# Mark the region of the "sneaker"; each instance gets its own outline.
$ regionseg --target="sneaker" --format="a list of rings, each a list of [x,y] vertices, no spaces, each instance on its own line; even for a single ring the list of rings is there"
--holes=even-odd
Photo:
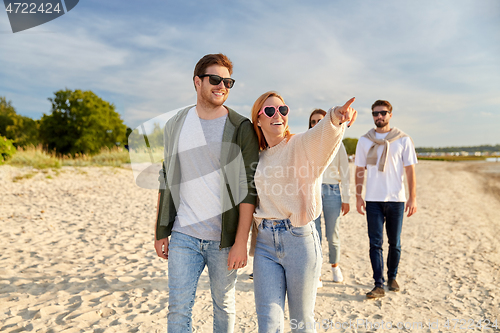
[[[379,298],[385,296],[385,292],[383,288],[382,287],[378,287],[376,286],[369,292],[366,295],[367,298]]]
[[[253,274],[252,272],[249,276],[250,277],[248,278],[253,280]]]
[[[323,286],[323,284],[321,278],[320,278],[317,285],[317,288],[322,288]]]
[[[389,279],[388,282],[388,289],[391,291],[397,292],[401,289],[400,288],[398,284],[395,279]]]
[[[332,267],[333,278],[333,282],[339,283],[343,281],[343,276],[339,266],[335,266],[337,267]]]

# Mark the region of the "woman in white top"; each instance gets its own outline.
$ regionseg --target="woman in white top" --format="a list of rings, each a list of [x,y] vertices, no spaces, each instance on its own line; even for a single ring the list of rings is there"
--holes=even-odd
[[[258,137],[261,151],[254,178],[259,200],[254,214],[254,218],[258,231],[254,254],[254,291],[259,328],[259,332],[283,332],[285,299],[287,296],[290,316],[290,327],[293,332],[315,332],[314,311],[317,283],[319,279],[321,267],[321,248],[314,221],[321,214],[321,176],[326,166],[330,164],[339,148],[346,126],[352,124],[356,117],[356,111],[350,107],[355,98],[350,100],[343,106],[330,109],[321,123],[313,129],[296,135],[291,135],[288,126],[289,108],[280,95],[274,92],[267,92],[258,98],[252,108],[252,121]]]
[[[350,193],[349,189],[350,185],[349,181],[350,175],[348,157],[342,142],[339,150],[331,164],[327,168],[324,173],[321,187],[322,197],[323,215],[325,222],[325,231],[329,249],[329,261],[332,267],[333,281],[338,283],[343,281],[343,277],[339,266],[340,254],[339,218],[341,212],[345,215],[349,212],[350,208],[349,203],[350,197]],[[319,109],[315,109],[311,114],[309,120],[309,129],[313,128],[317,123],[325,117],[326,111]],[[321,242],[322,238],[321,225],[321,214],[315,221],[317,231]],[[318,286],[323,285],[320,281]]]

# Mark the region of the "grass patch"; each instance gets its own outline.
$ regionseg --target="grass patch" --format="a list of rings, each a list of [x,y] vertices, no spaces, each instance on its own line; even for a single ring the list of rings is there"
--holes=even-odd
[[[103,148],[99,154],[92,157],[91,161],[93,165],[114,166],[120,166],[126,163],[130,163],[130,157],[128,151],[121,148],[115,148],[113,149]]]
[[[41,146],[35,147],[31,146],[26,148],[18,148],[17,152],[12,157],[7,163],[13,166],[24,167],[32,167],[38,169],[49,169],[47,168],[57,169],[63,166],[72,166],[76,167],[81,166],[120,166],[126,163],[130,163],[129,152],[119,147],[111,149],[103,148],[99,154],[93,156],[84,154],[77,154],[74,156],[66,155],[58,156],[53,153],[49,153],[43,150]]]
[[[55,154],[50,154],[43,150],[41,146],[35,147],[31,146],[26,148],[18,148],[17,151],[7,163],[13,166],[23,167],[30,166],[37,169],[56,168],[61,167],[61,163],[60,159],[55,156]]]
[[[419,155],[418,160],[422,160],[443,161],[449,161],[453,162],[464,161],[482,161],[486,160],[486,156],[430,156],[420,157]]]
[[[17,182],[24,179],[28,179],[33,178],[35,174],[33,173],[29,173],[22,175],[13,177],[12,181],[15,182]]]
[[[130,163],[130,159],[128,151],[122,149],[118,147],[112,149],[106,148],[102,148],[99,154],[92,156],[84,154],[76,154],[75,157],[67,156],[62,156],[62,166],[119,166],[126,163]]]
[[[54,176],[59,176],[61,172],[63,172],[65,171],[61,169],[57,169],[53,168],[54,169],[51,169],[54,174],[56,175]]]

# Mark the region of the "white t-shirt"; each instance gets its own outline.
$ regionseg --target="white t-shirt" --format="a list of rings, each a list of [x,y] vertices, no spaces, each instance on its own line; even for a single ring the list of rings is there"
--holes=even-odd
[[[365,137],[361,137],[358,141],[356,149],[355,161],[355,165],[361,167],[366,167],[367,171],[366,192],[365,201],[390,202],[405,202],[406,198],[404,186],[404,167],[418,163],[412,140],[408,137],[403,137],[390,143],[388,152],[388,156],[384,172],[378,171],[378,166],[384,146],[380,145],[377,150],[377,165],[367,165],[366,160],[368,151],[373,144],[373,142]],[[384,139],[389,133],[376,133],[376,139]]]
[[[180,203],[172,230],[197,238],[207,240],[220,241],[222,217],[221,216],[222,208],[220,196],[220,159],[222,138],[227,115],[211,120],[199,119],[194,106],[187,115],[179,136],[178,155],[181,173],[180,196]]]

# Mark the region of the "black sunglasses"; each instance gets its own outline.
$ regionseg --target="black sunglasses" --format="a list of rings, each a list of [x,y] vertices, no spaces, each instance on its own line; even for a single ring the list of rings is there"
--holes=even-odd
[[[386,116],[387,113],[392,113],[389,111],[373,111],[372,114],[373,117],[377,117],[379,114],[383,116]]]
[[[222,78],[221,76],[213,74],[205,74],[201,75],[198,75],[199,78],[209,77],[209,83],[212,85],[219,85],[222,80],[223,82],[225,87],[228,89],[232,88],[235,82],[235,80],[231,78]]]

